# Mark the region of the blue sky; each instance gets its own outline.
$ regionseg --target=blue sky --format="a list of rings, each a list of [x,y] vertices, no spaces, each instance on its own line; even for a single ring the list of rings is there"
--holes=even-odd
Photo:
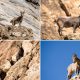
[[[80,59],[80,41],[41,41],[41,80],[67,80],[67,69],[68,65],[72,63],[72,55],[75,51]]]

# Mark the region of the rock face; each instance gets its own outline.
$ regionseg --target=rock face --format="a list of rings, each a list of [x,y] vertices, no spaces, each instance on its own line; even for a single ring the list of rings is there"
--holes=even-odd
[[[40,37],[39,38],[40,32],[40,13],[39,8],[40,10],[40,5],[39,0],[0,0],[0,37],[1,37],[0,39],[8,39],[12,40],[10,39],[14,40],[12,39],[16,40],[14,39],[19,40],[17,39],[21,40],[23,39],[26,40],[39,39]],[[20,16],[20,12],[22,11],[25,11],[23,18],[23,20],[21,26],[17,26],[19,25],[17,23],[15,26],[11,26],[13,25],[9,22],[15,17],[16,17]],[[7,29],[10,31],[5,30]],[[13,36],[13,37],[11,36],[12,34]],[[18,33],[15,32],[17,31]]]
[[[71,27],[67,28],[63,28],[62,35],[62,36],[59,35],[58,30],[58,26],[55,21],[58,17],[65,17],[63,18],[68,17],[75,17],[79,16],[80,12],[80,3],[79,5],[80,1],[80,0],[72,0],[74,1],[70,0],[42,0],[41,11],[41,22],[42,28],[41,26],[42,29],[41,34],[41,38],[44,39],[50,39],[51,41],[51,39],[55,40],[56,38],[56,40],[63,39],[63,40],[67,39],[71,40],[75,39],[76,41],[76,39],[80,40],[80,33],[79,35],[80,30],[78,27],[75,34],[74,32],[73,34],[73,28]],[[67,37],[67,38],[64,37],[68,36]]]
[[[0,80],[40,80],[40,60],[39,47],[40,49],[39,45],[39,42],[37,41],[0,41]],[[30,45],[29,47],[27,46]]]

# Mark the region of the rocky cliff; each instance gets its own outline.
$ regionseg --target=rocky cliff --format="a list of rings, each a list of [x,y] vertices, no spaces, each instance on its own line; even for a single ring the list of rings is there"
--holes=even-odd
[[[9,40],[14,39],[14,40],[17,39],[15,40],[21,39],[22,41],[22,39],[26,40],[31,39],[29,40],[35,39],[39,39],[40,37],[39,38],[40,30],[40,10],[39,12],[40,8],[40,4],[39,0],[0,0],[0,39],[9,39],[7,40],[11,39]],[[15,17],[18,17],[19,16],[21,11],[25,11],[25,12],[21,26],[18,26],[18,24],[14,26],[11,26],[13,25],[9,22]]]
[[[40,60],[39,47],[40,49],[39,42],[37,41],[0,41],[0,80],[40,80]]]
[[[73,28],[72,27],[68,28],[64,28],[62,32],[62,36],[59,36],[58,31],[58,26],[54,21],[59,17],[76,17],[80,15],[80,0],[42,0],[41,9],[41,23],[42,27],[40,28],[42,28],[41,35],[42,39],[48,39],[52,40],[50,39],[56,40],[54,39],[60,40],[58,39],[69,40],[67,39],[71,40],[75,40],[74,39],[80,40],[80,30],[78,27],[75,34],[74,32],[73,34]]]

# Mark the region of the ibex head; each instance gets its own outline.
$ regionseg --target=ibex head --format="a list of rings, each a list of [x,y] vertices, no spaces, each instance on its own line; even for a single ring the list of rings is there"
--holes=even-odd
[[[20,12],[22,16],[24,15],[25,11],[22,11]]]
[[[75,63],[76,62],[77,54],[74,53],[72,57],[73,62]]]

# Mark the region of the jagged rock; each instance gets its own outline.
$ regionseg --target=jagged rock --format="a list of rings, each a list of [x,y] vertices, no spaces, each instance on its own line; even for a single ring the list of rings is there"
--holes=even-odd
[[[19,39],[20,40],[24,40],[33,39],[33,33],[32,29],[24,27],[24,26],[19,27],[15,26],[14,27],[12,26],[7,25],[9,26],[5,28],[4,26],[0,26],[0,39],[4,39],[5,41],[5,39],[10,40]]]
[[[32,50],[33,46],[29,41],[24,41],[22,44],[22,46],[24,50],[24,56],[30,52]]]
[[[80,40],[80,33],[74,33],[76,34],[71,33],[73,34],[64,35],[64,37],[67,36],[68,40]]]
[[[0,65],[0,69],[6,72],[10,69],[11,65],[9,61],[7,59],[6,61],[1,67]]]
[[[27,0],[26,1],[34,3],[32,4],[40,5],[39,1],[40,2],[39,0]]]
[[[40,47],[39,45],[39,41],[0,41],[0,79],[3,80],[40,80],[40,56],[39,51]],[[25,55],[23,54],[26,53]]]

